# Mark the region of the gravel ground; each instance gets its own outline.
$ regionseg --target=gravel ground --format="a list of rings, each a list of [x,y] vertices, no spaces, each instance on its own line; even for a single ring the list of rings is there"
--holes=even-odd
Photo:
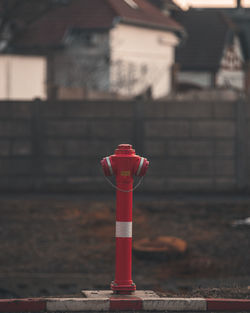
[[[62,200],[53,198],[23,197],[18,199],[3,198],[0,203],[0,297],[48,296],[77,293],[82,289],[108,289],[114,274],[115,254],[114,228],[115,222],[115,201],[93,201],[70,197]],[[244,219],[250,216],[250,202],[206,201],[201,199],[197,201],[184,201],[171,199],[158,201],[137,201],[134,206],[133,219],[133,241],[147,237],[153,239],[158,236],[174,236],[184,239],[188,245],[188,252],[180,258],[149,259],[133,257],[133,277],[138,289],[152,289],[163,295],[174,296],[196,296],[242,298],[250,298],[250,226],[245,225],[233,226],[234,221]]]

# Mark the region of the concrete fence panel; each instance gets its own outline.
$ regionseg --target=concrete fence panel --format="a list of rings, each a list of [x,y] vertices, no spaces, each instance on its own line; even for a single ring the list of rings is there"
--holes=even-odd
[[[119,143],[131,143],[139,154],[145,155],[150,161],[150,167],[141,192],[198,191],[249,191],[250,159],[250,146],[248,138],[250,131],[250,102],[241,99],[237,101],[220,102],[212,101],[164,101],[160,102],[144,101],[64,101],[46,102],[38,100],[30,102],[0,101],[0,191],[94,191],[105,191],[110,190],[103,178],[99,164],[101,158],[112,153]]]

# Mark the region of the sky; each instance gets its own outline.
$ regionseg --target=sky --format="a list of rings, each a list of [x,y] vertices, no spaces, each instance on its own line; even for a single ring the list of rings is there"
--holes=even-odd
[[[187,6],[200,7],[234,7],[236,3],[236,0],[173,0],[184,9],[186,9],[189,7]],[[249,7],[250,7],[250,0],[242,0],[242,6]]]

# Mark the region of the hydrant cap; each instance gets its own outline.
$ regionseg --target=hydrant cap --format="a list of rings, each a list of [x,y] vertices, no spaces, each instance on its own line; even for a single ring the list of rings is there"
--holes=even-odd
[[[116,156],[118,154],[128,154],[130,155],[135,154],[135,150],[131,147],[133,146],[129,144],[120,144],[115,151]]]

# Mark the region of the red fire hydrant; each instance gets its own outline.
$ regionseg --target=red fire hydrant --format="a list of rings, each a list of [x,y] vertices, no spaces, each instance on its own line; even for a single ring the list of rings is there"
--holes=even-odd
[[[146,158],[141,157],[135,154],[135,151],[130,144],[122,144],[115,150],[115,154],[104,158],[101,163],[105,176],[110,176],[115,175],[117,184],[116,189],[117,196],[116,199],[116,264],[115,279],[111,284],[111,288],[115,293],[124,294],[128,294],[136,290],[136,285],[133,283],[131,271],[132,267],[132,207],[133,185],[133,176],[137,176],[141,177],[145,175],[149,164]]]

